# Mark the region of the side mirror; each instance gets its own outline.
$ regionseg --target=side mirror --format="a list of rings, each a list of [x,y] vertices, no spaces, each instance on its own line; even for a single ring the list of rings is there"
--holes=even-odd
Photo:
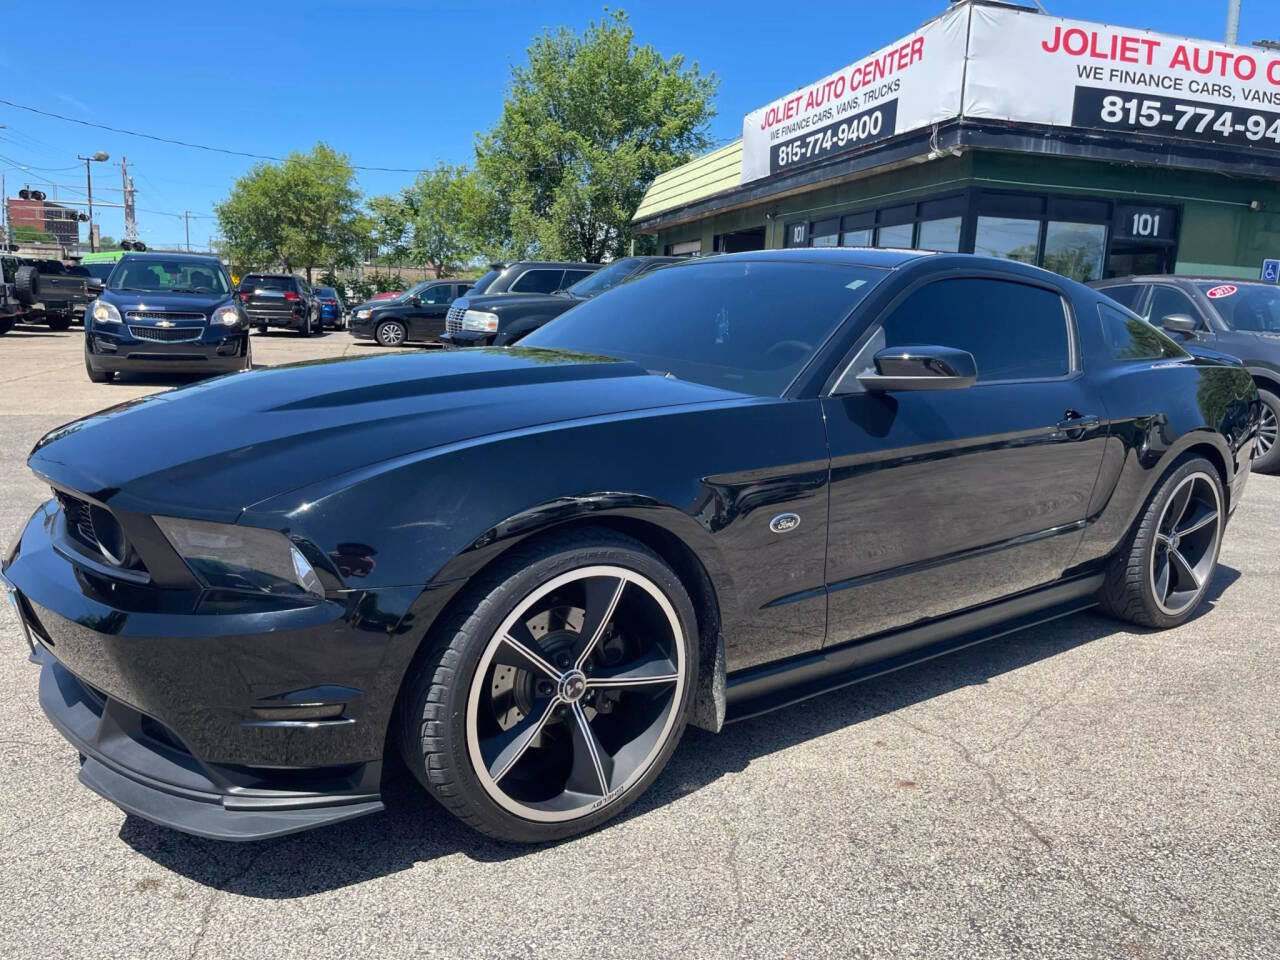
[[[421,306],[422,301],[418,295],[413,295],[410,299],[411,304],[416,307]]]
[[[1186,314],[1171,314],[1161,318],[1160,327],[1167,332],[1185,336],[1194,336],[1198,328],[1197,320]]]
[[[977,379],[976,362],[972,354],[955,348],[924,345],[885,348],[874,356],[875,373],[861,374],[856,378],[865,390],[877,392],[962,389],[971,386]]]

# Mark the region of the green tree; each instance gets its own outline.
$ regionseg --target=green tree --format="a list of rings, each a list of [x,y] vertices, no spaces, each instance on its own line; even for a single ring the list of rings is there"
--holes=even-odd
[[[305,155],[294,151],[280,164],[260,163],[235,183],[227,200],[215,207],[226,251],[235,263],[249,268],[281,264],[287,270],[304,268],[310,281],[313,268],[353,265],[367,241],[369,222],[358,210],[360,196],[349,159],[321,142]]]
[[[487,213],[487,203],[478,176],[462,167],[442,163],[433,170],[420,174],[413,185],[402,193],[403,202],[412,219],[411,256],[416,265],[432,265],[437,277],[445,276],[476,256],[482,246],[477,235],[477,225]]]
[[[517,256],[531,254],[594,261],[625,254],[630,237],[630,220],[648,186],[656,176],[710,146],[707,131],[718,81],[678,54],[667,59],[649,46],[638,46],[625,12],[607,12],[600,22],[592,22],[581,36],[564,27],[535,37],[525,64],[514,67],[502,114],[495,128],[477,142],[478,166],[490,190],[477,222],[488,226],[489,246]]]
[[[392,265],[404,264],[411,253],[411,224],[412,212],[407,206],[403,197],[398,195],[380,195],[371,198],[368,202],[370,213],[372,247],[375,252],[375,258]]]

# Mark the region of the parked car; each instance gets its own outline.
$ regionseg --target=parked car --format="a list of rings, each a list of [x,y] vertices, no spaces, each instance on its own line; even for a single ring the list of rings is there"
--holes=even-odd
[[[335,329],[342,329],[346,324],[346,309],[341,297],[334,288],[325,286],[318,286],[313,288],[315,298],[319,304],[321,323]]]
[[[438,339],[445,330],[445,318],[451,303],[471,288],[471,282],[451,279],[427,281],[417,285],[395,299],[365,304],[356,309],[350,322],[350,332],[356,339],[373,339],[383,346],[399,346],[409,342],[429,342]]]
[[[250,369],[252,365],[247,319],[223,266],[216,257],[173,253],[130,253],[121,259],[109,277],[105,290],[89,307],[85,317],[84,356],[88,378],[97,384],[111,381],[120,372],[211,374]]]
[[[373,294],[370,300],[373,301],[382,301],[397,298],[403,295],[403,291],[400,291],[384,291]]]
[[[508,263],[492,263],[489,270],[475,281],[470,292],[477,296],[481,294],[520,293],[549,294],[573,285],[601,268],[601,264],[558,261],[517,261]]]
[[[708,729],[1096,604],[1119,619],[1163,629],[1192,618],[1212,582],[1224,530],[1246,487],[1258,417],[1257,389],[1242,366],[1191,357],[1177,343],[1095,290],[1012,260],[883,250],[817,248],[727,255],[668,266],[585,302],[508,350],[401,353],[261,370],[136,400],[48,433],[30,454],[29,467],[53,488],[2,567],[41,668],[40,705],[81,757],[80,780],[135,815],[194,834],[247,841],[378,812],[386,743],[444,807],[478,830],[511,841],[549,841],[596,827],[626,809],[659,775],[691,719]]]
[[[302,336],[306,337],[322,331],[320,304],[316,301],[312,289],[305,280],[292,274],[268,274],[257,273],[246,275],[240,283],[239,296],[250,323],[261,333],[266,333],[269,327],[279,327],[295,330]]]
[[[485,294],[465,297],[454,302],[448,312],[442,342],[451,347],[462,347],[511,344],[585,300],[664,265],[676,262],[681,258],[660,256],[622,258],[590,274],[563,290],[549,294],[527,293]]]
[[[1203,355],[1210,351],[1237,357],[1245,364],[1258,388],[1262,406],[1254,469],[1266,473],[1280,473],[1280,348],[1280,287],[1267,283],[1228,278],[1153,275],[1109,279],[1090,284],[1182,342],[1192,352]]]

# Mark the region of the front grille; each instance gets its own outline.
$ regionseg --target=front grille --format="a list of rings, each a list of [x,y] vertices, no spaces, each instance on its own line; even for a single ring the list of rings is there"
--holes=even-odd
[[[100,552],[100,545],[92,523],[90,504],[61,491],[55,491],[56,498],[62,506],[67,518],[67,528],[70,534],[86,546],[90,547],[96,552]]]
[[[193,321],[203,323],[205,319],[205,315],[201,313],[179,312],[131,311],[126,313],[126,319],[130,321],[138,320],[155,321],[188,322]]]
[[[199,340],[203,333],[204,327],[153,327],[130,325],[129,330],[130,334],[137,339],[158,342],[186,342]]]
[[[460,332],[463,328],[463,318],[466,312],[466,307],[451,306],[447,314],[445,326],[446,332],[453,333]]]

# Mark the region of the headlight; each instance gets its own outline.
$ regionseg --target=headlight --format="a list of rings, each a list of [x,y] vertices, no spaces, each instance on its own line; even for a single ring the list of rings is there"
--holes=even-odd
[[[224,306],[216,309],[213,313],[210,321],[215,324],[222,324],[228,326],[234,326],[240,322],[240,317],[237,309],[233,306]]]
[[[356,312],[356,317],[359,319],[366,319],[371,316],[372,310],[370,309],[361,309]]]
[[[324,590],[312,565],[289,538],[278,532],[258,528],[160,516],[155,516],[155,521],[170,543],[199,580],[210,588],[242,591],[281,596],[324,598]]]
[[[498,316],[493,313],[468,309],[464,314],[462,321],[462,328],[467,331],[484,332],[496,332],[498,328]]]
[[[122,318],[120,312],[113,304],[96,299],[89,307],[90,314],[96,323],[122,323]]]

